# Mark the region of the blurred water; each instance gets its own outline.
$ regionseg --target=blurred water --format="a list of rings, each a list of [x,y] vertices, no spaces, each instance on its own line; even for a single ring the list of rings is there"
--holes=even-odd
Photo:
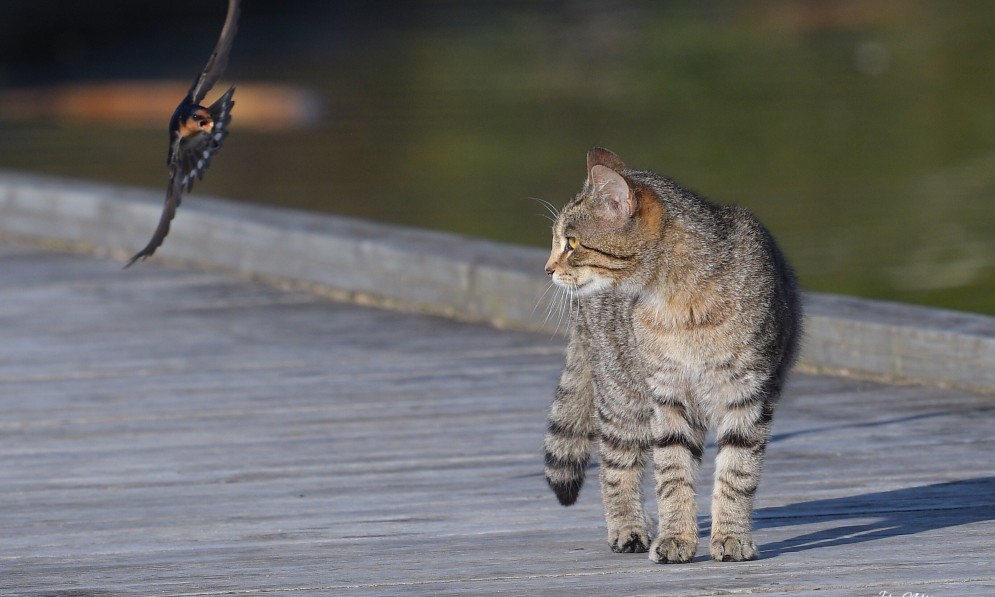
[[[303,130],[270,131],[239,125],[238,106],[227,145],[189,201],[204,193],[375,219],[547,247],[549,226],[533,196],[560,204],[580,188],[587,148],[597,144],[614,149],[631,165],[663,172],[719,202],[737,203],[755,210],[780,240],[806,288],[995,313],[995,5],[985,1],[893,1],[599,2],[587,1],[477,2],[467,1],[270,3],[248,1],[228,73],[233,81],[287,83],[313,91],[322,102],[322,119]],[[112,79],[191,78],[206,59],[221,23],[224,7],[205,9],[195,25],[177,21],[185,2],[173,0],[144,27],[115,27],[98,46],[83,34],[51,56],[56,64],[0,65],[0,86],[67,84]],[[0,166],[147,186],[164,185],[165,113],[160,125],[120,126],[105,123],[0,119]],[[170,46],[170,27],[182,27],[197,42]]]

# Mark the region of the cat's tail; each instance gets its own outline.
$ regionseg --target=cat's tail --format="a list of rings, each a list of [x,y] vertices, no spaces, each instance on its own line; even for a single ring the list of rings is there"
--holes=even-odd
[[[594,403],[593,381],[589,363],[585,358],[579,341],[572,339],[568,347],[566,363],[550,410],[545,442],[545,478],[562,505],[569,506],[576,501],[584,479],[594,440],[598,437]]]

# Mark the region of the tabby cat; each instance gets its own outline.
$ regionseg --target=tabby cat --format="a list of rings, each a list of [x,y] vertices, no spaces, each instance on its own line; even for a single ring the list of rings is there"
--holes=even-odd
[[[613,152],[596,147],[587,154],[588,177],[581,192],[558,213],[553,228],[552,251],[545,272],[576,301],[571,320],[565,366],[551,406],[545,442],[545,477],[562,505],[572,505],[578,497],[594,440],[600,441],[600,480],[610,548],[616,552],[648,552],[651,560],[661,563],[686,563],[695,558],[698,542],[694,485],[709,426],[716,427],[717,453],[712,504],[710,554],[716,561],[756,560],[759,552],[751,537],[751,516],[775,405],[797,353],[802,314],[795,276],[769,232],[746,209],[709,203],[665,176],[628,168]],[[642,498],[643,473],[652,456],[660,528],[651,543]]]

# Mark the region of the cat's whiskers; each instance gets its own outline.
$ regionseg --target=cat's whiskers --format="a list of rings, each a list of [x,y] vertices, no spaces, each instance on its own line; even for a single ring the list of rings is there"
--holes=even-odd
[[[567,302],[570,297],[570,289],[568,288],[561,293],[557,293],[561,299],[559,303],[559,313],[555,330],[554,329],[553,336],[557,335],[562,323],[565,309],[567,306]]]
[[[549,322],[554,310],[561,301],[561,293],[563,292],[563,288],[557,285],[551,283],[555,290],[554,294],[550,298],[547,304],[546,315],[543,322],[543,327]]]
[[[577,288],[571,287],[566,287],[564,293],[562,293],[562,299],[560,303],[560,312],[554,332],[555,336],[558,332],[563,322],[565,315],[566,319],[567,330],[570,327],[572,320],[575,304],[579,304]]]
[[[557,284],[550,282],[545,291],[539,299],[541,302],[546,296],[546,315],[542,320],[542,325],[544,328],[553,316],[554,311],[561,314],[563,310],[563,297],[564,289]],[[554,291],[553,294],[547,297],[551,289]],[[536,310],[540,307],[537,301]],[[558,319],[563,315],[557,315]]]
[[[559,216],[560,212],[553,204],[548,201],[538,198],[534,197],[530,197],[530,199],[534,200],[545,208],[551,217],[547,219],[549,219],[554,223]],[[547,217],[544,214],[543,217]]]
[[[547,295],[551,289],[555,286],[554,282],[550,281],[546,288],[538,298],[533,309],[533,314],[536,312],[540,304]]]

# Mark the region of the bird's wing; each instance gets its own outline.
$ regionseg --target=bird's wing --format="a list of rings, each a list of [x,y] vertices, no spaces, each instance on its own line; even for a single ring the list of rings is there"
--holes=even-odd
[[[153,255],[156,250],[163,242],[169,231],[171,222],[181,201],[182,190],[179,186],[175,174],[175,169],[173,167],[163,209],[158,225],[151,239],[145,247],[129,259],[124,268],[128,268],[140,259],[144,260]]]
[[[199,103],[222,75],[227,64],[230,51],[237,29],[237,23],[240,12],[239,0],[229,0],[227,16],[216,46],[203,71],[197,78],[189,91],[188,96],[194,105]]]

